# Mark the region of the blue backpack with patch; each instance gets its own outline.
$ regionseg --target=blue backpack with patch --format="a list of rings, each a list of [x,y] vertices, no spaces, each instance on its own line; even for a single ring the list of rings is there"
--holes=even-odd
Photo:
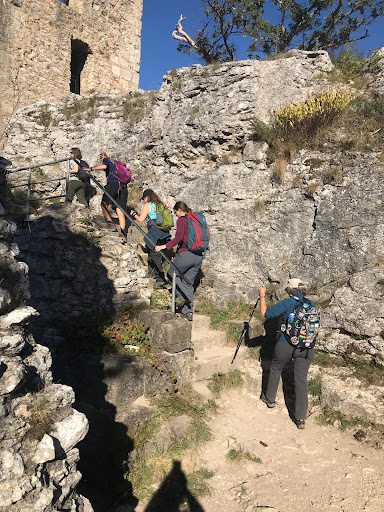
[[[210,235],[209,229],[204,215],[199,213],[190,213],[187,215],[188,227],[188,242],[187,247],[189,251],[195,254],[203,255],[209,247]]]
[[[319,333],[320,323],[320,313],[310,300],[306,298],[299,299],[299,297],[293,296],[297,303],[294,309],[290,314],[286,322],[281,325],[281,330],[289,343],[296,348],[307,349],[313,348]]]

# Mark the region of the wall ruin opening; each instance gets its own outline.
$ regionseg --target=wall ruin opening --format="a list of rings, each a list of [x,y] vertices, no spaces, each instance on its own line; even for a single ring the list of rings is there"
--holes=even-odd
[[[83,69],[88,56],[88,55],[92,53],[87,43],[84,42],[78,39],[72,39],[71,44],[71,71],[70,92],[81,95],[81,73]]]

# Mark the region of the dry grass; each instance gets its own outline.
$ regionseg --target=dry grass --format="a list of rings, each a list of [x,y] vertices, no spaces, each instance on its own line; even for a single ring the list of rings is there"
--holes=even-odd
[[[273,164],[272,165],[272,180],[277,183],[281,184],[285,181],[287,174],[287,170],[288,162],[286,158],[277,158]]]
[[[343,178],[343,170],[341,166],[333,166],[326,170],[322,175],[322,179],[324,184],[337,184],[342,182]]]
[[[256,200],[255,201],[253,207],[254,212],[258,214],[263,215],[265,214],[267,209],[266,205],[266,201],[263,199],[258,199]]]
[[[302,186],[304,178],[300,175],[293,177],[293,179],[292,184],[294,188],[300,188]]]
[[[315,197],[314,196],[320,185],[318,182],[312,181],[314,182],[309,183],[306,189],[306,194],[311,197]]]
[[[30,416],[28,420],[29,425],[29,429],[28,434],[34,439],[40,441],[46,433],[49,433],[53,425],[54,420],[53,415],[54,414],[52,404],[44,397],[39,394],[33,396],[31,405]]]

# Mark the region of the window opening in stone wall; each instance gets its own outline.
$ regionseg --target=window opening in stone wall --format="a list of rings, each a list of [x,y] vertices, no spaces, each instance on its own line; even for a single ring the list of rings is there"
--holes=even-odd
[[[81,73],[84,67],[86,61],[89,54],[92,53],[88,45],[84,42],[77,39],[71,40],[71,73],[70,92],[77,94],[81,94]]]

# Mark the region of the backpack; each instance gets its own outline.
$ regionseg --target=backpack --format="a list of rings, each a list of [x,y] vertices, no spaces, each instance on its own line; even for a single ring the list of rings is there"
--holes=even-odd
[[[126,164],[120,161],[116,160],[112,160],[116,168],[117,173],[117,177],[119,181],[120,185],[121,188],[127,185],[131,180],[131,173]]]
[[[81,168],[89,168],[89,166],[87,162],[83,160],[81,160],[78,162],[76,161],[79,167],[79,170],[76,176],[78,179],[86,184],[89,184],[90,182],[90,177],[87,171],[85,171]]]
[[[298,297],[293,297],[297,302],[297,303],[293,311],[289,315],[286,323],[281,325],[281,330],[290,344],[296,348],[304,348],[308,349],[313,348],[319,332],[320,324],[320,314],[316,307],[312,305],[308,299],[304,297],[301,301]]]
[[[188,227],[188,240],[187,247],[189,251],[195,254],[203,255],[208,248],[209,247],[210,235],[209,229],[204,215],[199,213],[190,213],[187,215]]]
[[[156,218],[155,222],[157,227],[162,231],[169,232],[173,225],[173,217],[171,211],[167,205],[161,203],[156,205],[155,210],[156,214]]]

